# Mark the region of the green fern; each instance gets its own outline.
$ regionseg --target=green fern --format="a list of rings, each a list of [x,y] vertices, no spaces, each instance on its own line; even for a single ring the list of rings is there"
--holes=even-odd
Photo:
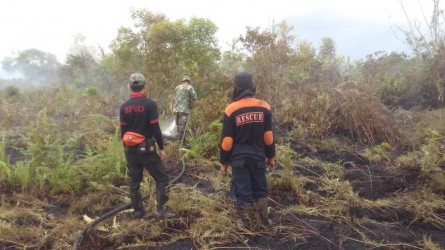
[[[126,170],[127,172],[126,162],[123,151],[122,143],[119,136],[119,132],[116,128],[116,131],[113,137],[109,139],[105,147],[96,149],[95,151],[88,146],[85,152],[85,158],[79,164],[79,168],[92,179],[96,182],[100,183],[117,182],[123,181],[126,177]]]
[[[11,180],[12,175],[13,173],[11,168],[9,165],[9,157],[6,152],[7,139],[5,134],[2,135],[2,140],[0,144],[0,180],[3,180],[3,182],[8,182],[4,184],[8,184]]]
[[[427,139],[425,144],[422,146],[420,151],[422,156],[421,161],[421,175],[424,177],[431,177],[434,171],[440,170],[440,165],[445,162],[445,151],[442,145],[438,142],[445,137],[435,130],[431,130]]]
[[[11,181],[12,175],[13,177],[13,172],[10,167],[6,162],[2,161],[0,161],[0,180],[6,184],[10,183]]]
[[[187,158],[190,157],[198,159],[202,158],[209,159],[213,159],[218,153],[219,148],[218,147],[220,139],[222,128],[222,123],[218,120],[214,120],[210,125],[205,131],[197,131],[194,136],[190,136],[189,140],[191,148],[185,155]]]
[[[27,165],[23,162],[17,162],[15,166],[14,173],[14,178],[17,183],[21,189],[22,192],[26,191],[31,184],[31,180],[34,179],[29,170],[30,170],[29,166]]]
[[[49,172],[47,179],[50,186],[50,190],[51,194],[68,193],[74,194],[82,190],[82,178],[78,178],[82,175],[78,170],[78,169],[72,166],[71,161],[69,161],[63,165],[56,168]]]
[[[2,134],[2,139],[0,145],[0,161],[2,161],[6,163],[7,165],[9,162],[9,157],[6,152],[7,146],[7,138],[5,133]]]

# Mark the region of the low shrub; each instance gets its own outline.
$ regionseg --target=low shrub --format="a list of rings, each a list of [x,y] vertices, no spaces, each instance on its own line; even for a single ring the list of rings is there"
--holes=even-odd
[[[323,138],[333,134],[344,135],[356,141],[372,145],[377,143],[388,142],[391,144],[397,144],[401,139],[399,134],[395,126],[391,115],[387,108],[377,99],[367,87],[353,82],[346,82],[335,88],[327,88],[324,86],[303,86],[295,92],[295,97],[291,99],[286,99],[283,109],[278,111],[281,117],[287,117],[292,118],[278,122],[292,122],[296,128],[295,119],[303,121],[311,135],[319,138]]]

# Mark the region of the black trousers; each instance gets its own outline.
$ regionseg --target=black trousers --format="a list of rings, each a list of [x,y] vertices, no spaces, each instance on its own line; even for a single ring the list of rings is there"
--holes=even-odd
[[[232,161],[231,165],[232,167],[232,177],[231,181],[232,187],[236,200],[236,209],[240,211],[247,205],[251,204],[257,200],[268,197],[268,185],[266,168],[266,164],[264,160],[263,161],[255,160],[247,158],[248,159],[243,159]]]
[[[169,177],[165,170],[162,162],[156,152],[152,154],[142,154],[128,150],[130,151],[125,153],[130,179],[129,185],[130,189],[130,195],[135,195],[140,193],[140,184],[143,178],[143,171],[145,168],[154,179],[156,187],[156,200],[159,207],[162,207],[168,200],[166,189],[168,185],[169,181]]]

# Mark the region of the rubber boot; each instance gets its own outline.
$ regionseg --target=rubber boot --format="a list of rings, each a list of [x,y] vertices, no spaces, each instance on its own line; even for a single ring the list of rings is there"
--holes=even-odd
[[[132,194],[130,198],[132,199],[131,200],[132,206],[134,210],[133,215],[134,219],[139,219],[143,217],[145,212],[144,210],[144,206],[141,194],[139,192]]]
[[[168,200],[168,196],[164,193],[166,192],[156,192],[156,200],[157,206],[158,218],[161,220],[171,218],[176,216],[175,214],[168,211],[167,210],[165,207],[165,202],[166,204]]]
[[[174,213],[167,211],[168,210],[164,207],[166,206],[157,206],[157,213],[159,220],[161,220],[171,218],[177,216]]]
[[[261,212],[258,202],[259,201],[255,201],[252,206],[251,212],[252,210],[251,218],[254,223],[253,227],[256,228],[262,225],[262,221],[260,212]]]
[[[238,211],[237,212],[238,219],[237,220],[237,226],[239,227],[243,227],[250,226],[251,222],[252,214],[253,210],[253,206],[249,204],[247,205],[245,205],[244,208]]]
[[[272,226],[273,224],[272,220],[269,218],[268,211],[268,198],[263,198],[258,200],[257,200],[256,204],[257,206],[257,210],[260,218],[260,222],[261,222],[263,226]]]

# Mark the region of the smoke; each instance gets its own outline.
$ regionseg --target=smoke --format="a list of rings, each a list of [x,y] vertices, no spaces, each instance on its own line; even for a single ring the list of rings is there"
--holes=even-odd
[[[9,86],[19,86],[23,85],[20,83],[24,82],[24,78],[22,73],[18,71],[6,71],[2,68],[0,66],[0,89],[2,89]]]
[[[61,65],[58,61],[55,55],[50,53],[41,51],[33,48],[34,49],[29,49],[19,52],[12,57],[6,57],[1,61],[0,78],[3,81],[14,83],[20,82],[21,85],[30,86],[35,86],[47,83],[53,83],[57,81]]]
[[[37,70],[33,72],[31,76],[25,72],[19,69],[11,71],[6,71],[0,68],[0,81],[1,83],[0,87],[11,85],[15,85],[18,87],[24,87],[35,86],[33,87],[41,86],[47,84],[51,84],[57,82],[58,76],[57,72],[48,72],[44,70]]]
[[[22,72],[14,70],[15,71],[6,71],[2,68],[0,68],[0,79],[5,80],[12,80],[23,79],[24,77]]]
[[[175,116],[167,118],[164,120],[160,121],[160,125],[163,136],[169,138],[176,138],[178,134],[177,133],[177,129],[175,121]]]

